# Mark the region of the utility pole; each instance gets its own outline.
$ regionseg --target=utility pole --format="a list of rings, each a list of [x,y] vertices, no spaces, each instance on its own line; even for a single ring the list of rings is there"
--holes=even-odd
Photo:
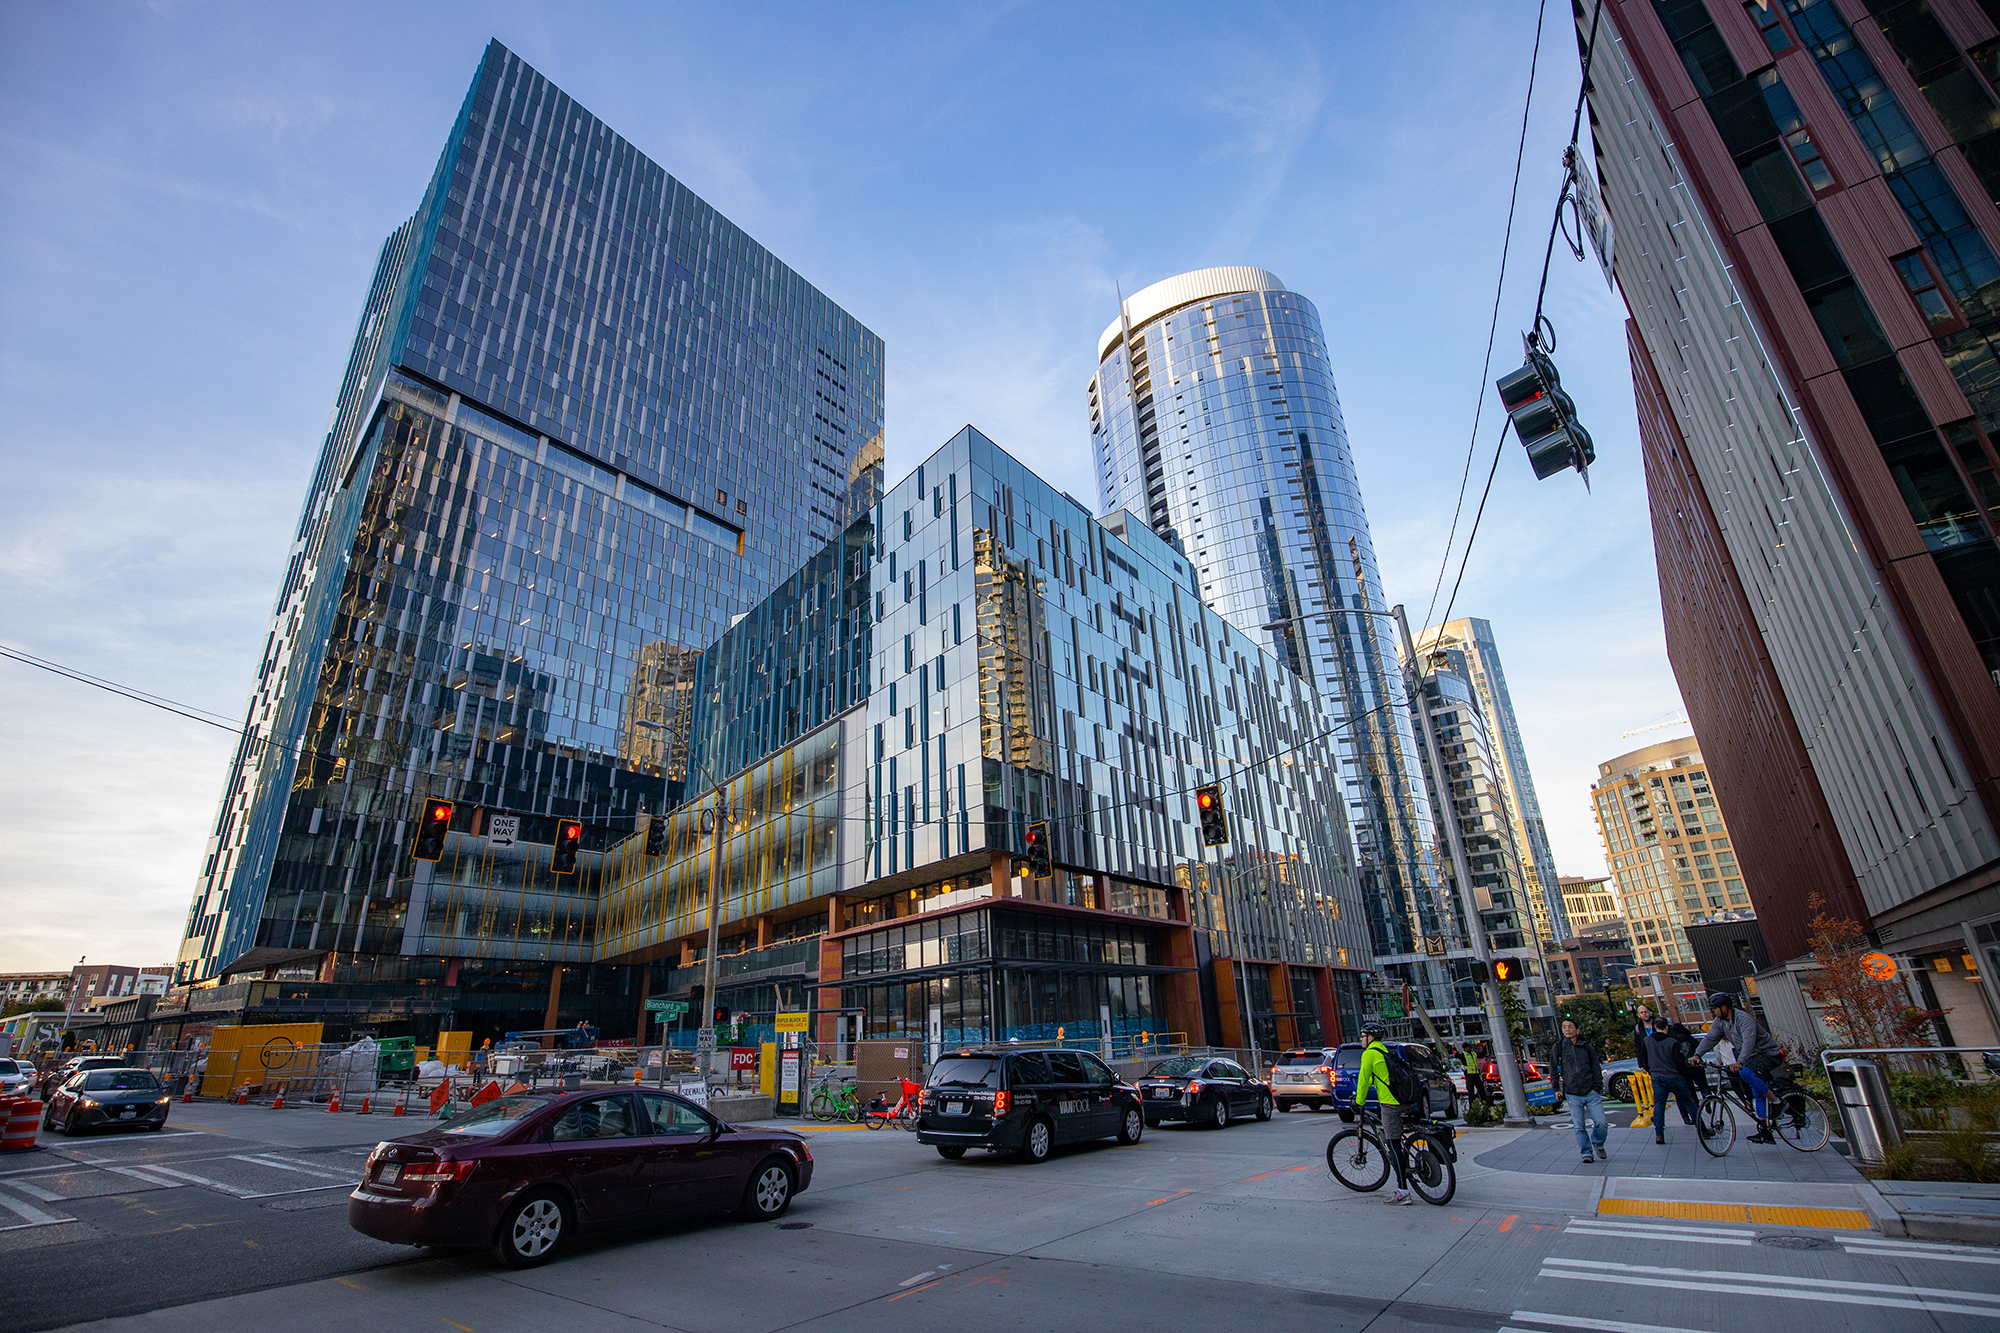
[[[703,815],[704,821],[712,816],[708,928],[705,955],[703,1003],[712,1012],[697,1017],[701,1022],[698,1032],[708,1032],[710,1042],[704,1074],[705,1081],[714,1075],[717,1051],[713,1020],[717,996],[719,933],[721,917],[721,847],[729,832],[730,816],[727,797],[721,795],[726,784],[718,784],[709,794],[719,798]]]
[[[1475,958],[1482,964],[1485,975],[1483,985],[1498,1072],[1506,1105],[1506,1122],[1509,1126],[1528,1127],[1533,1125],[1499,989],[1501,983],[1493,977],[1490,946],[1476,900],[1449,777],[1442,764],[1423,687],[1423,677],[1403,606],[1393,607],[1410,673],[1410,695],[1416,710],[1421,741],[1444,808],[1441,815],[1451,853],[1460,906],[1467,925]]]

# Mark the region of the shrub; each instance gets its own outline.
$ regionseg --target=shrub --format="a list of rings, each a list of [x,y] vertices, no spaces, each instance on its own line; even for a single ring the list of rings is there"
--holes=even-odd
[[[1938,1135],[1934,1144],[1937,1154],[1952,1171],[1952,1179],[1968,1182],[1983,1183],[1993,1180],[1996,1175],[1984,1135],[1977,1130],[1957,1129]]]

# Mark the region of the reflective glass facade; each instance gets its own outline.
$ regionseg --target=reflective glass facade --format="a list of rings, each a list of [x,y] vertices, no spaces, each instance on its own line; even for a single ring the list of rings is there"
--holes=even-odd
[[[1089,390],[1101,507],[1137,513],[1189,563],[1185,587],[1319,694],[1339,761],[1339,802],[1354,833],[1358,875],[1378,957],[1417,953],[1421,936],[1441,933],[1439,869],[1408,706],[1360,492],[1315,306],[1262,270],[1230,267],[1179,275],[1134,294],[1100,341],[1100,369]]]
[[[351,955],[349,973],[391,954],[585,961],[597,947],[601,879],[616,876],[646,818],[673,805],[689,780],[694,667],[726,627],[819,553],[880,495],[882,342],[497,42],[488,48],[418,212],[385,242],[304,512],[180,954],[183,980],[299,950]],[[446,858],[413,863],[405,831],[426,796],[458,802]],[[584,867],[572,877],[548,873],[555,819],[586,821]],[[489,838],[494,814],[519,820],[511,848]],[[841,705],[815,698],[792,706],[831,717]]]

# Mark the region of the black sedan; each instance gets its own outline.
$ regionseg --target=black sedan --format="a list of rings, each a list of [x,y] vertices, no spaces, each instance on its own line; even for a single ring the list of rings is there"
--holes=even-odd
[[[1271,1119],[1274,1101],[1270,1086],[1233,1061],[1219,1057],[1183,1056],[1160,1060],[1137,1081],[1146,1123],[1153,1127],[1172,1120],[1222,1128],[1239,1118]]]
[[[715,1212],[732,1212],[749,1220],[776,1220],[812,1181],[813,1159],[803,1137],[791,1131],[726,1125],[702,1108],[663,1090],[643,1089],[501,1096],[427,1132],[378,1144],[366,1160],[360,1184],[350,1195],[347,1220],[356,1231],[387,1242],[433,1247],[489,1247],[514,1268],[545,1264],[577,1231],[612,1229]]]
[[[96,1129],[129,1127],[157,1131],[166,1124],[171,1098],[158,1077],[148,1070],[133,1068],[110,1068],[76,1072],[56,1090],[45,1105],[43,1127],[71,1135]]]

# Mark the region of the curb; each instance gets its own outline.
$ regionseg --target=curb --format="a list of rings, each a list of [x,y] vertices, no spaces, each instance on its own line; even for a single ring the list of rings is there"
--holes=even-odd
[[[2000,1220],[1983,1217],[1974,1218],[1961,1215],[1909,1213],[1897,1215],[1898,1232],[1889,1233],[1915,1239],[1975,1244],[1987,1246],[2000,1246]]]

